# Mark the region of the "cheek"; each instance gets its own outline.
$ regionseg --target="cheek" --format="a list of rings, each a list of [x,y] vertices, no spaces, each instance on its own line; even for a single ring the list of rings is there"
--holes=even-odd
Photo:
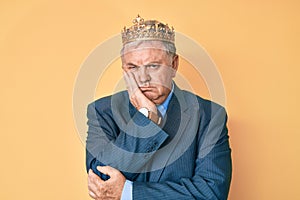
[[[167,92],[171,90],[171,86],[170,81],[162,80],[158,81],[160,82],[156,82],[156,93],[159,95],[163,95],[169,93]]]
[[[167,71],[158,71],[160,72],[152,73],[151,75],[151,79],[153,83],[160,84],[158,85],[168,86],[172,80],[172,74],[168,74],[171,72]]]
[[[168,82],[169,82],[167,79],[167,77],[157,76],[153,76],[153,78],[151,78],[152,85],[153,84],[155,84],[159,90],[161,90],[160,88],[164,87],[162,86],[166,87],[168,86]]]

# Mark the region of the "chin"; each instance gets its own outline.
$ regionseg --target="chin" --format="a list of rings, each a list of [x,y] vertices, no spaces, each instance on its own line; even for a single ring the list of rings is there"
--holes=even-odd
[[[157,95],[154,95],[149,92],[145,92],[144,95],[149,99],[154,102],[158,97]]]
[[[157,104],[162,104],[167,97],[167,95],[157,90],[156,91],[150,90],[151,91],[146,91],[142,93],[150,100],[154,103]]]
[[[161,100],[155,100],[151,101],[156,105],[159,105],[163,103],[163,101]]]
[[[167,97],[161,96],[154,96],[156,97],[152,96],[148,96],[150,97],[146,96],[147,98],[151,100],[151,101],[157,105],[162,104],[166,98]]]

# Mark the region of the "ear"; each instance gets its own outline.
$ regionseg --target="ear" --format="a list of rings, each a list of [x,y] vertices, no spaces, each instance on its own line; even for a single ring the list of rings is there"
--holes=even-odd
[[[172,77],[175,77],[176,73],[178,69],[179,62],[179,58],[177,54],[173,57],[172,65],[173,71]]]

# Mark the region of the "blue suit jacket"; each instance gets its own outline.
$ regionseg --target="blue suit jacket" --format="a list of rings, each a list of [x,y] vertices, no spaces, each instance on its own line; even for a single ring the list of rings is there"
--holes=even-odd
[[[120,170],[128,180],[133,181],[133,199],[178,199],[223,200],[227,199],[231,178],[231,151],[228,140],[228,132],[226,126],[227,117],[224,108],[210,101],[201,98],[189,92],[181,90],[176,85],[168,108],[166,116],[160,126],[156,125],[133,107],[128,98],[128,93],[124,91],[111,96],[102,98],[88,105],[88,135],[86,143],[86,162],[87,170],[91,169],[103,179],[108,178],[95,168],[99,165],[108,165]]]

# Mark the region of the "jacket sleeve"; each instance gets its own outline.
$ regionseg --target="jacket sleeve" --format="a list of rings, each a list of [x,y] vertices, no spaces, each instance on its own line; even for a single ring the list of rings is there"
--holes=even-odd
[[[86,165],[87,171],[91,169],[104,180],[107,180],[109,177],[100,173],[96,168],[98,166],[108,165],[121,171],[128,180],[133,180],[137,174],[135,173],[142,170],[144,165],[150,160],[155,152],[162,144],[168,136],[164,131],[139,112],[136,112],[134,116],[128,121],[117,122],[123,124],[122,126],[118,125],[116,121],[113,118],[110,107],[105,104],[96,105],[94,102],[88,106],[87,116],[88,118],[88,134],[86,142]],[[141,137],[141,135],[150,136],[148,137]]]
[[[228,131],[226,125],[227,117],[224,108],[220,107],[215,113],[211,115],[210,120],[201,120],[198,132],[198,147],[196,163],[193,177],[189,178],[184,178],[174,181],[167,181],[158,183],[148,182],[133,182],[133,199],[153,199],[188,199],[211,200],[226,200],[228,195],[231,178],[232,165],[231,160],[231,150],[229,146],[228,135]],[[203,121],[208,121],[204,123]]]

